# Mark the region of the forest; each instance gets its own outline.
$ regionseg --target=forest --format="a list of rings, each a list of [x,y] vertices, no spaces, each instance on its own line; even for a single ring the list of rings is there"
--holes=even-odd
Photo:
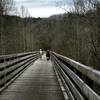
[[[19,13],[18,13],[13,0],[0,0],[0,55],[4,55],[9,54],[24,52],[36,51],[42,48],[43,50],[47,50],[48,49],[56,52],[73,59],[84,64],[92,67],[96,69],[100,70],[100,65],[99,67],[100,61],[100,1],[98,0],[73,0],[75,9],[72,11],[66,12],[65,14],[59,15],[55,15],[51,16],[48,18],[34,18],[30,16],[29,15],[25,7],[22,6],[20,10],[20,16]],[[10,15],[10,11],[14,13],[14,15]]]

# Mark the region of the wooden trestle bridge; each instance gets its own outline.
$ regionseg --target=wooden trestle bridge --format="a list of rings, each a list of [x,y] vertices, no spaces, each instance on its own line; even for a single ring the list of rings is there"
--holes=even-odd
[[[54,52],[50,52],[51,58],[49,61],[46,60],[45,53],[42,57],[42,59],[39,58],[39,53],[37,50],[36,52],[18,53],[20,54],[6,55],[0,56],[0,100],[100,100],[100,71],[93,69],[92,68],[79,63],[71,59],[61,55]]]

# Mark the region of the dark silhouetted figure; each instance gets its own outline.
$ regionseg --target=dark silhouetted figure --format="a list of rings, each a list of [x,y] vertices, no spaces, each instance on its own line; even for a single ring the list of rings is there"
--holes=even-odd
[[[50,51],[48,49],[46,52],[46,59],[49,60],[50,60]]]

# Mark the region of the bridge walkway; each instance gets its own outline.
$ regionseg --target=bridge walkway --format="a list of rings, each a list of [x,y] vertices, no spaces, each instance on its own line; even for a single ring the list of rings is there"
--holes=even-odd
[[[63,94],[62,92],[59,84],[54,71],[51,61],[46,61],[45,55],[43,55],[43,58],[36,61],[26,70],[25,71],[21,76],[20,74],[20,77],[15,80],[11,85],[0,94],[0,100],[64,100]]]

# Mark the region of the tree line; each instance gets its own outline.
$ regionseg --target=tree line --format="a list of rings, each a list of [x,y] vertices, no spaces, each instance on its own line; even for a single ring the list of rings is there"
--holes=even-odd
[[[100,70],[99,66],[100,62],[100,1],[98,0],[73,0],[73,1],[75,8],[74,10],[70,12],[66,12],[65,14],[59,15],[55,15],[48,18],[34,18],[30,17],[26,9],[22,6],[20,10],[20,14],[21,17],[18,16],[19,14],[17,13],[13,16],[12,16],[8,14],[12,11],[17,12],[17,11],[15,8],[13,0],[2,0],[0,2],[0,53],[1,55],[14,53],[25,52],[31,51],[38,50],[41,48],[45,50],[49,49],[50,50],[57,52],[66,56],[82,63],[93,67]],[[4,2],[9,1],[9,3]]]

